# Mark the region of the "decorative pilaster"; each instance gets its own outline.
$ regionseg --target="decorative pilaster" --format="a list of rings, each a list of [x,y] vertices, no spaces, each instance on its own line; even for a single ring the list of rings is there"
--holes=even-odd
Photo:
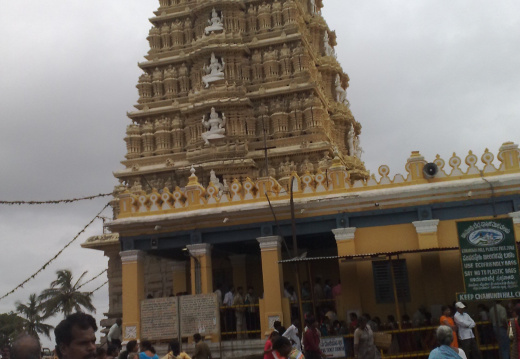
[[[416,221],[412,222],[415,227],[416,231],[418,235],[418,248],[421,249],[438,248],[439,246],[437,233],[437,229],[439,222],[438,218],[430,220]]]
[[[347,320],[347,312],[353,310],[357,310],[361,311],[361,291],[359,286],[357,268],[357,263],[350,261],[345,261],[342,259],[338,259],[339,271],[339,275],[342,286],[342,290],[340,296],[336,298],[337,314],[343,320]],[[356,227],[349,227],[347,228],[338,228],[332,230],[336,240],[338,256],[356,255],[355,237]]]
[[[420,268],[424,278],[430,278],[429,282],[416,283],[424,289],[422,294],[427,305],[435,303],[445,302],[448,300],[443,289],[445,287],[446,273],[444,273],[444,268],[449,268],[446,262],[446,257],[441,258],[438,252],[425,253],[421,253],[417,256],[413,256],[407,259],[407,265]],[[418,249],[428,249],[440,247],[437,233],[439,220],[437,219],[417,221],[412,222],[416,229],[418,241],[417,246]]]
[[[140,308],[141,302],[144,298],[144,279],[143,260],[146,254],[142,251],[134,250],[120,252],[122,264],[122,292],[123,326],[123,339],[126,341],[140,338]]]
[[[230,261],[232,266],[233,276],[233,283],[236,288],[240,287],[244,288],[245,293],[247,289],[246,266],[246,255],[244,254],[237,255],[229,256]]]
[[[409,174],[409,179],[413,181],[419,181],[426,182],[422,171],[426,162],[421,154],[417,151],[412,151],[411,155],[408,159],[405,167]]]
[[[211,254],[211,250],[212,246],[208,243],[202,243],[198,244],[186,245],[191,255],[191,274],[192,294],[197,294],[196,292],[198,285],[197,281],[200,277],[200,284],[201,294],[213,293],[212,265]],[[200,272],[197,273],[198,269],[199,264],[200,266]]]
[[[187,284],[186,273],[187,261],[173,261],[172,266],[173,289],[173,292],[176,296],[178,292],[179,293],[187,292]]]
[[[257,237],[261,251],[262,270],[264,294],[263,299],[260,300],[260,311],[261,333],[267,334],[269,330],[273,328],[272,324],[277,320],[284,322],[284,317],[282,300],[283,296],[283,272],[282,265],[278,263],[281,259],[281,247],[282,237],[278,236]],[[290,321],[290,314],[288,314]]]

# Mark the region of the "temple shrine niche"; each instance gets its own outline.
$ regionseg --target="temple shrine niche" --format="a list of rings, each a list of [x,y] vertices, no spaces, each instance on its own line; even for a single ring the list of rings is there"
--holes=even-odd
[[[209,115],[209,119],[206,120],[206,115],[204,115],[202,119],[202,123],[207,130],[206,132],[202,133],[201,137],[203,138],[205,144],[208,145],[209,141],[224,138],[225,130],[226,118],[223,112],[221,116],[219,116],[214,107],[212,107]]]
[[[212,10],[211,17],[208,21],[209,26],[206,27],[204,31],[206,35],[207,35],[214,32],[223,31],[224,29],[223,19],[223,15],[219,16],[217,12],[214,7]]]
[[[224,79],[224,69],[225,63],[223,58],[220,59],[220,61],[216,58],[214,53],[212,52],[209,65],[204,65],[203,69],[206,75],[202,76],[202,80],[204,83],[206,88],[208,88],[210,83]]]

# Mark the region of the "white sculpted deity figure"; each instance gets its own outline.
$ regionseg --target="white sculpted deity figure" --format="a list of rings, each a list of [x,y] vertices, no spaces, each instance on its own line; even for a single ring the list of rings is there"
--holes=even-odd
[[[351,127],[348,133],[347,137],[349,152],[350,157],[355,155],[355,146],[354,142],[355,136],[355,131],[353,125],[351,125]]]
[[[328,32],[326,31],[325,30],[323,41],[324,41],[325,55],[328,56],[335,56],[335,52],[332,46],[330,45]]]
[[[224,69],[225,63],[223,58],[221,58],[221,64],[212,52],[209,66],[205,64],[203,69],[206,74],[201,78],[204,83],[206,88],[208,88],[210,83],[213,82],[224,79]]]
[[[335,82],[336,100],[338,102],[346,105],[349,106],[349,103],[346,97],[347,96],[346,91],[341,85],[341,81],[340,76],[341,75],[337,74]]]
[[[205,34],[207,35],[215,31],[220,31],[224,30],[223,19],[223,15],[219,17],[217,12],[214,7],[212,10],[211,18],[208,22],[209,26],[205,27]]]
[[[221,195],[224,189],[224,185],[222,183],[221,184],[219,179],[216,175],[215,171],[211,169],[210,174],[210,181],[213,185],[219,189],[219,195]]]
[[[356,136],[354,139],[354,155],[359,159],[361,159],[362,153],[364,152],[361,146],[360,145],[360,141],[359,136]]]
[[[209,120],[206,120],[205,115],[203,116],[202,121],[203,126],[208,130],[200,135],[205,142],[206,146],[209,144],[209,140],[224,138],[226,119],[224,113],[222,113],[222,117],[221,119],[213,106],[210,113]]]

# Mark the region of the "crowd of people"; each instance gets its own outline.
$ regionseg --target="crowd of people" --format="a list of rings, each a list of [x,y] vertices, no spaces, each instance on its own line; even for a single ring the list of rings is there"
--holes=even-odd
[[[461,357],[471,359],[492,358],[494,353],[488,352],[482,353],[477,345],[476,334],[478,334],[480,343],[485,345],[496,343],[498,346],[499,354],[501,359],[516,359],[520,358],[520,327],[518,323],[518,318],[520,315],[520,303],[513,301],[508,302],[505,306],[499,301],[495,301],[489,309],[483,302],[478,305],[478,321],[490,323],[482,325],[477,333],[475,333],[476,324],[474,319],[466,312],[466,305],[461,302],[455,302],[453,309],[447,305],[442,307],[442,314],[439,324],[445,328],[437,330],[437,338],[441,344],[442,348],[431,352],[430,359],[440,358],[439,353],[448,351],[450,349]],[[451,331],[451,343],[443,343],[447,340],[446,327]]]
[[[504,305],[497,300],[489,309],[483,304],[478,305],[478,318],[470,316],[464,303],[458,301],[452,306],[442,306],[440,318],[432,321],[432,317],[423,305],[410,317],[404,314],[399,324],[392,315],[388,316],[385,324],[377,317],[372,318],[369,314],[358,315],[353,312],[349,313],[349,322],[339,321],[333,308],[328,305],[318,305],[311,309],[315,313],[306,313],[304,326],[301,332],[298,318],[294,318],[291,325],[286,329],[279,320],[274,322],[274,329],[265,343],[263,359],[322,359],[324,355],[320,348],[321,337],[332,336],[350,337],[345,342],[346,356],[361,359],[376,359],[381,354],[375,344],[374,333],[381,331],[414,328],[418,331],[401,331],[392,336],[392,345],[398,348],[397,352],[424,350],[438,345],[430,354],[430,359],[447,358],[482,359],[495,356],[491,350],[481,352],[477,344],[477,335],[481,344],[498,344],[501,359],[520,359],[520,327],[518,320],[520,313],[520,303],[510,302]],[[125,350],[121,351],[121,334],[122,324],[119,318],[111,327],[107,336],[107,347],[96,347],[96,336],[97,326],[94,317],[84,313],[74,313],[63,320],[55,329],[56,355],[59,359],[212,359],[210,348],[198,333],[193,336],[195,347],[191,356],[180,350],[181,346],[177,340],[170,341],[167,354],[160,358],[151,342],[144,340],[139,343],[133,339],[126,343]],[[249,305],[258,301],[250,287],[245,297],[241,287],[235,290],[232,286],[224,295],[223,302],[233,303],[229,305],[222,305],[224,318],[229,315],[227,306],[233,308],[233,320],[237,330],[241,328],[242,323],[249,325],[251,317],[245,315],[252,306],[256,310],[248,312],[258,314],[257,307]],[[41,348],[38,340],[24,333],[12,344],[12,359],[39,359]],[[476,332],[476,320],[484,322]],[[434,334],[429,328],[433,326],[438,327]],[[237,313],[244,313],[242,320]],[[290,294],[290,286],[286,287]],[[231,325],[231,321],[224,324]]]
[[[107,346],[96,346],[96,334],[98,328],[95,319],[89,314],[78,312],[68,316],[57,325],[54,331],[56,344],[54,354],[58,359],[212,359],[211,351],[207,343],[203,340],[201,335],[197,333],[193,335],[194,351],[191,357],[187,353],[180,350],[180,344],[177,340],[173,340],[169,343],[167,355],[160,358],[151,342],[143,339],[139,344],[135,339],[126,343],[125,350],[121,352],[121,320],[117,320],[111,328],[107,337]],[[41,346],[38,338],[24,333],[13,342],[11,349],[11,359],[42,359]]]

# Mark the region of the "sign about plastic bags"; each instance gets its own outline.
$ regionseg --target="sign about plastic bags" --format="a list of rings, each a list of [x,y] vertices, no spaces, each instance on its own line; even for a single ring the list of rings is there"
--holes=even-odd
[[[484,300],[494,300],[520,298],[520,281],[517,250],[512,218],[501,219],[466,221],[457,222],[457,226],[461,256],[463,275],[465,287],[465,293],[457,293],[457,300],[461,301]]]
[[[343,337],[339,336],[332,337],[320,338],[320,347],[321,351],[325,354],[327,358],[345,358],[346,354],[344,342]]]

